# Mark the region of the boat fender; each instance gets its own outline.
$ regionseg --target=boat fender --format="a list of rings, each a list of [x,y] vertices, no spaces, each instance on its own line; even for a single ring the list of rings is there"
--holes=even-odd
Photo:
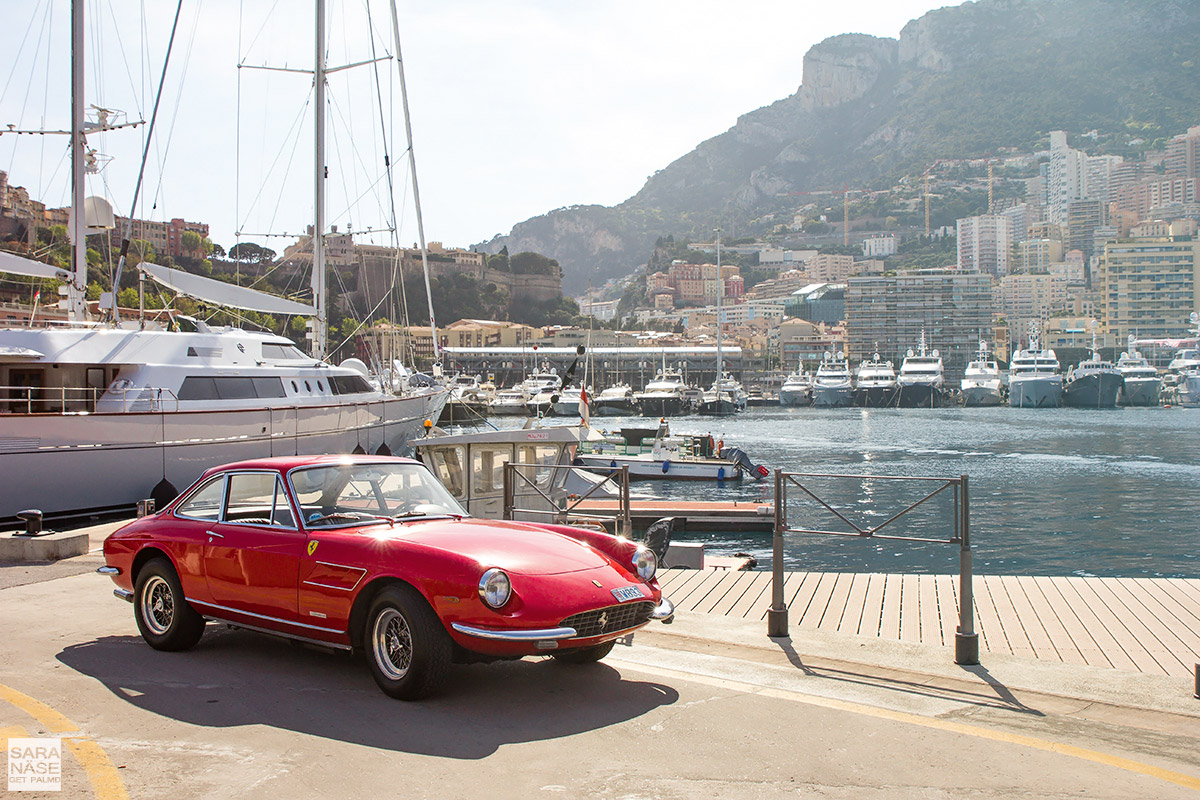
[[[611,460],[610,463],[610,468],[614,473],[617,469],[617,464],[615,460]]]
[[[662,472],[665,474],[669,472],[670,466],[670,460],[664,460],[662,466]]]
[[[380,445],[376,452],[376,455],[381,456],[391,456],[392,452],[385,442]]]
[[[724,467],[719,467],[717,474],[717,480],[722,482],[725,478],[726,474]]]

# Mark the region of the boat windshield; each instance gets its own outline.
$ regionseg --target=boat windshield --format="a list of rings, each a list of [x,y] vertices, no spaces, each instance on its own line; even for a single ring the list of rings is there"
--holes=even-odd
[[[307,528],[329,528],[393,522],[399,519],[445,516],[462,517],[467,514],[447,491],[425,467],[416,463],[351,462],[294,469],[288,476]]]

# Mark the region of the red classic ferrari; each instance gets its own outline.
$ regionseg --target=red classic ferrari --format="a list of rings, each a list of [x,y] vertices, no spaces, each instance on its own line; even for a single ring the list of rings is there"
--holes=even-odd
[[[617,638],[654,620],[669,622],[675,610],[656,585],[656,555],[642,545],[598,531],[556,525],[471,519],[423,465],[407,459],[360,456],[320,456],[264,459],[212,468],[160,513],[139,519],[115,532],[104,542],[106,565],[98,571],[114,578],[117,596],[133,603],[137,625],[147,643],[158,650],[183,650],[198,643],[208,619],[342,649],[363,649],[379,688],[395,698],[418,699],[438,690],[451,663],[546,655],[570,662],[591,662],[607,656]]]

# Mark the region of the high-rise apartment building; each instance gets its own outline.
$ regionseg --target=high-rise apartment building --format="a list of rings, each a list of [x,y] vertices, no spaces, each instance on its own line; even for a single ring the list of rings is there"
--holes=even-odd
[[[960,269],[971,272],[985,272],[997,277],[1009,273],[1009,259],[1012,240],[1012,218],[1002,215],[981,215],[974,217],[965,218],[957,220],[957,262]]]
[[[1200,126],[1192,126],[1186,133],[1173,137],[1167,142],[1165,163],[1167,174],[1173,177],[1179,177],[1195,179],[1200,178]]]
[[[846,334],[849,357],[853,362],[868,357],[877,349],[882,357],[900,363],[905,352],[915,347],[923,329],[929,346],[939,350],[944,360],[947,382],[954,383],[960,379],[971,356],[977,351],[980,338],[991,332],[994,315],[993,279],[990,274],[944,268],[905,272],[895,276],[861,277],[848,279],[846,294]]]
[[[1101,260],[1098,281],[1101,299],[1100,315],[1104,332],[1115,335],[1117,341],[1123,341],[1130,334],[1140,337],[1178,337],[1187,331],[1189,314],[1200,310],[1200,299],[1197,289],[1200,284],[1200,240],[1193,236],[1169,235],[1122,239],[1106,242]]]

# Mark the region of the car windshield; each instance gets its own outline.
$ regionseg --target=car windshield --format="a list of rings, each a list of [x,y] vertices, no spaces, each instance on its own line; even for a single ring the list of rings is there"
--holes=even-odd
[[[391,522],[398,519],[438,516],[466,516],[465,511],[425,467],[414,463],[355,463],[351,462],[295,469],[290,474],[290,479],[306,528],[335,527]]]

